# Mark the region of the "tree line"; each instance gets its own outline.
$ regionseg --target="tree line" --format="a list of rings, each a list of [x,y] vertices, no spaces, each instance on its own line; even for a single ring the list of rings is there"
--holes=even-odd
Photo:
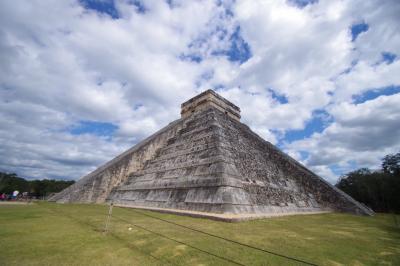
[[[373,171],[367,168],[362,168],[351,172],[341,177],[337,183],[336,186],[351,196],[358,201],[363,203],[377,212],[389,212],[400,213],[400,151],[399,153],[386,155],[382,160],[381,169]]]
[[[9,195],[13,193],[13,191],[17,190],[21,193],[28,192],[29,196],[39,198],[45,197],[53,193],[56,193],[75,183],[75,181],[53,180],[49,179],[37,180],[27,180],[23,178],[18,176],[14,173],[10,173],[0,172],[0,194],[4,193]]]

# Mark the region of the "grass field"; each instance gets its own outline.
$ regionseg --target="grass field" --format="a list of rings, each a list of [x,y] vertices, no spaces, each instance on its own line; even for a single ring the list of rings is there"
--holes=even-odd
[[[292,258],[318,265],[400,265],[400,227],[396,222],[400,217],[391,215],[377,215],[373,217],[363,217],[341,214],[327,214],[281,217],[237,223],[227,223],[133,209],[114,208],[108,234],[103,232],[108,207],[103,205],[62,205],[42,202],[30,205],[0,205],[0,265],[232,265],[236,263],[240,265],[308,265]],[[199,232],[188,229],[195,229],[262,249],[258,250]],[[291,258],[286,258],[269,252],[284,255]],[[171,223],[176,223],[187,227],[181,227]]]

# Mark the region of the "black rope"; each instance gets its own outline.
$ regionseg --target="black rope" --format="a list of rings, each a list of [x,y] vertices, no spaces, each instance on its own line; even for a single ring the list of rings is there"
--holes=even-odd
[[[229,239],[216,235],[200,230],[196,229],[183,225],[167,220],[138,211],[134,209],[129,209],[131,210],[142,215],[149,217],[168,223],[181,227],[197,232],[216,238],[220,239],[239,245],[256,250],[263,252],[280,257],[290,260],[302,263],[307,265],[318,266],[317,264],[309,262],[299,259],[285,255],[281,254],[271,251],[253,246],[233,240]]]
[[[143,230],[154,234],[167,239],[189,247],[204,253],[226,261],[236,265],[247,266],[245,265],[230,259],[212,253],[183,242],[169,237],[162,234],[143,227],[139,225],[133,223],[127,220],[114,215],[110,216],[117,220],[119,220],[139,228]],[[56,214],[60,214],[78,223],[83,224],[89,227],[97,229],[96,228],[96,227],[90,223],[86,221],[82,221],[81,219],[78,219],[59,210],[57,210],[57,211],[52,208],[44,208]],[[175,264],[169,260],[165,259],[161,259],[152,255],[148,253],[146,253],[137,248],[134,248],[137,250],[143,254],[144,254],[156,260],[161,261],[167,262],[170,264],[175,265],[177,264]],[[116,239],[121,241],[122,239],[113,233],[109,234]],[[130,245],[130,247],[132,246],[134,245]]]
[[[51,212],[52,213],[57,215],[61,215],[79,224],[84,225],[93,229],[97,229],[97,227],[89,222],[78,219],[56,208],[57,210],[53,208],[47,208],[40,204],[39,206]],[[172,265],[176,265],[176,264],[166,259],[162,259],[152,255],[152,254],[143,251],[138,248],[134,245],[130,243],[129,243],[125,245],[129,248],[137,251],[144,255],[148,256],[158,261],[162,262],[166,262]],[[122,238],[117,236],[116,234],[108,232],[110,233],[108,234],[117,240],[123,242],[127,242],[122,239]]]
[[[154,234],[172,241],[185,245],[189,247],[207,254],[213,256],[222,260],[224,260],[237,265],[245,266],[245,265],[225,257],[220,256],[210,252],[191,245],[181,241],[174,239],[162,234],[151,230],[141,226],[133,223],[125,219],[113,215],[113,218],[124,222],[139,228],[143,230]]]
[[[128,242],[128,243],[125,244],[130,248],[132,247],[134,249],[145,255],[146,255],[158,261],[163,262],[167,262],[169,264],[174,265],[178,265],[169,260],[164,258],[162,259],[152,255],[151,253],[148,253],[141,250],[134,245]],[[107,233],[109,234],[116,239],[122,242],[127,242],[127,241],[120,237],[110,231],[110,232]]]
[[[299,259],[267,250],[253,246],[233,240],[216,235],[197,229],[193,228],[180,224],[141,212],[133,209],[129,209],[136,213],[155,219],[177,226],[200,233],[216,238],[239,245],[256,250],[287,259],[302,263],[307,265],[318,266],[317,264],[309,262]],[[187,246],[210,255],[237,265],[245,265],[240,263],[224,257],[220,256],[199,248],[192,246],[191,245],[169,237],[162,234],[143,227],[133,223],[125,219],[112,215],[112,217],[141,229],[157,235],[170,240]],[[163,261],[162,260],[150,254],[144,253],[141,250],[141,253],[145,254],[157,260]],[[64,214],[64,215],[71,219],[73,219],[72,217]],[[173,264],[171,261],[166,260],[168,263]],[[89,225],[89,222],[84,224]],[[113,233],[112,235],[114,238],[115,236]]]

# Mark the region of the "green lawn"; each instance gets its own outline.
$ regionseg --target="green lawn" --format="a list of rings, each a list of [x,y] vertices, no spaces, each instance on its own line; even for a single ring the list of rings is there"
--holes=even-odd
[[[204,234],[144,215],[146,214],[262,249],[319,265],[400,265],[400,227],[396,223],[396,218],[400,222],[400,217],[391,215],[377,215],[373,217],[363,217],[341,214],[326,214],[282,217],[236,223],[228,223],[168,214],[114,207],[109,233],[103,234],[103,230],[108,207],[103,205],[80,205],[76,204],[66,205],[47,203],[39,203],[31,205],[0,205],[0,265],[231,265],[235,262],[244,265],[307,265],[295,261]]]

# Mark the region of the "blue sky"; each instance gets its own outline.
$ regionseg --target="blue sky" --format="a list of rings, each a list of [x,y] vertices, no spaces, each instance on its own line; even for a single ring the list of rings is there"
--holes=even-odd
[[[339,1],[293,0],[259,1],[248,0],[226,1],[81,0],[51,1],[7,1],[0,2],[0,105],[2,124],[0,128],[0,170],[14,172],[29,178],[48,178],[77,179],[179,117],[180,103],[211,87],[242,108],[242,120],[261,136],[274,144],[333,184],[344,173],[362,167],[379,168],[382,156],[400,151],[400,97],[399,24],[400,3],[396,1],[373,1],[349,0]]]
[[[93,10],[97,12],[109,15],[110,17],[114,19],[118,19],[119,17],[118,11],[115,7],[115,5],[114,1],[108,1],[88,0],[81,0],[80,3],[87,9]]]
[[[74,135],[89,134],[91,134],[99,136],[105,136],[112,137],[112,136],[118,128],[118,126],[114,125],[115,124],[105,122],[87,121],[79,121],[79,124],[78,124],[74,126],[70,129],[70,133]]]

